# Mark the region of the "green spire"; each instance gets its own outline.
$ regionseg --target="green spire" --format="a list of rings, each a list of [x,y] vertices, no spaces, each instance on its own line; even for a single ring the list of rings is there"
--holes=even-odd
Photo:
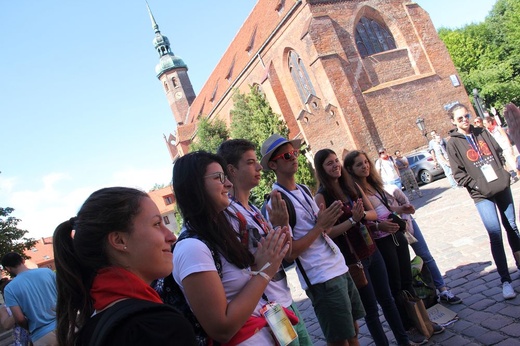
[[[155,20],[147,1],[145,1],[152,25],[155,33],[155,37],[153,41],[154,46],[159,55],[160,60],[155,69],[158,78],[167,71],[179,68],[187,68],[187,66],[184,62],[180,57],[176,57],[171,50],[170,45],[168,38],[160,33],[159,27]]]

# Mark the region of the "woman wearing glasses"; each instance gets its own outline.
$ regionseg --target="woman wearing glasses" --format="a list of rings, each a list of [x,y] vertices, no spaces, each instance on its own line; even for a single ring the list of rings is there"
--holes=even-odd
[[[462,104],[456,104],[448,110],[452,123],[457,127],[450,131],[450,139],[447,146],[448,154],[454,177],[460,186],[464,186],[474,201],[479,214],[489,235],[492,255],[502,282],[503,297],[508,300],[513,298],[517,295],[511,285],[511,278],[508,269],[497,208],[500,214],[502,224],[505,228],[510,246],[515,258],[517,267],[520,268],[520,236],[515,221],[515,211],[510,186],[510,174],[505,170],[502,149],[489,132],[484,129],[471,126],[468,108]]]
[[[183,231],[174,249],[174,264],[173,277],[180,286],[194,314],[209,337],[217,342],[235,345],[274,345],[275,343],[260,312],[266,301],[262,299],[263,293],[271,279],[277,272],[282,260],[289,248],[286,230],[273,230],[259,242],[257,251],[253,256],[242,243],[240,238],[227,219],[225,211],[229,204],[228,194],[232,185],[224,173],[225,161],[219,156],[205,152],[192,152],[176,160],[173,171],[173,186],[178,206],[184,220]],[[213,259],[212,248],[218,253],[219,264]]]

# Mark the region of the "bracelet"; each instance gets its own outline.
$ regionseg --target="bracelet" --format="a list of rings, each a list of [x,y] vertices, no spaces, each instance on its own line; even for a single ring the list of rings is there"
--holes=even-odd
[[[352,226],[356,225],[357,222],[352,218],[354,217],[350,217],[349,220],[351,222]]]
[[[269,275],[262,271],[259,271],[255,273],[257,274],[255,275],[259,275],[265,279],[269,282],[271,281],[271,277]]]
[[[377,221],[375,222],[376,228],[376,230],[379,231],[379,222]]]

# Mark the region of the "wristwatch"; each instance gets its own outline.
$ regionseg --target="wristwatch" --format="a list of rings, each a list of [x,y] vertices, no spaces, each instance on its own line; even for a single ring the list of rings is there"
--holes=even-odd
[[[358,222],[354,221],[355,220],[351,217],[350,216],[349,221],[350,221],[352,225],[356,225],[357,223]]]

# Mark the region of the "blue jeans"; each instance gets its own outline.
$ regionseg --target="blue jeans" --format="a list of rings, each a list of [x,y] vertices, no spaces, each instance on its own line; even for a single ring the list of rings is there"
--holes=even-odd
[[[384,182],[384,185],[395,185],[400,189],[402,189],[402,183],[401,178],[397,178],[397,179],[390,181]]]
[[[510,186],[504,190],[496,194],[490,198],[478,201],[475,205],[480,215],[482,221],[488,233],[490,240],[491,252],[498,272],[501,278],[501,282],[511,282],[502,237],[502,232],[497,212],[497,208],[508,238],[509,244],[513,252],[520,251],[520,236],[515,221],[515,211]]]
[[[457,187],[458,185],[453,176],[452,171],[449,165],[445,163],[440,163],[440,165],[444,172],[452,188],[453,187]]]
[[[377,250],[369,257],[362,260],[363,266],[368,285],[358,290],[364,307],[366,312],[365,321],[367,326],[376,346],[388,346],[389,342],[382,327],[379,317],[378,302],[381,306],[384,315],[396,339],[398,345],[409,345],[409,340],[403,325],[394,299],[390,290],[388,275],[385,264],[380,252]]]
[[[430,272],[436,288],[440,290],[442,288],[446,286],[441,273],[435,261],[435,260],[431,254],[427,244],[418,225],[414,219],[412,219],[412,223],[414,232],[413,236],[417,239],[417,243],[411,244],[411,246],[417,256],[421,257],[421,258],[426,265]]]

